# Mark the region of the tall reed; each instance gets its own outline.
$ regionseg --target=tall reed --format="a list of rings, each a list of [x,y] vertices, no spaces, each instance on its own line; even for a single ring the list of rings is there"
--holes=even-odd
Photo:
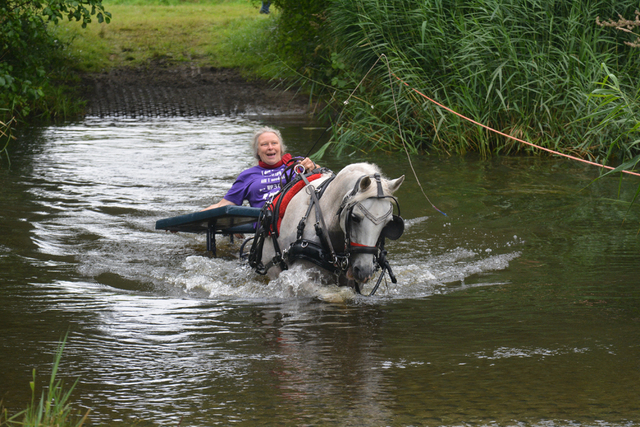
[[[0,158],[3,154],[5,156],[9,165],[10,165],[10,158],[8,152],[9,143],[15,138],[12,134],[12,126],[15,121],[16,120],[12,118],[6,122],[0,121]]]
[[[608,142],[606,158],[629,159],[640,153],[640,87],[624,87],[616,75],[603,64],[603,71],[607,74],[603,80],[591,94],[590,98],[597,106],[592,113],[583,120],[589,120],[589,129],[584,136],[583,145],[590,146],[592,140],[601,136],[606,135]]]
[[[635,1],[588,0],[577,2],[539,0],[338,0],[332,3],[330,14],[332,34],[338,44],[333,60],[346,64],[344,78],[350,80],[350,88],[361,83],[357,101],[353,100],[343,107],[341,103],[348,95],[346,91],[336,93],[334,108],[341,111],[341,123],[335,124],[339,148],[381,146],[392,148],[402,143],[400,128],[410,150],[452,153],[478,152],[482,154],[519,152],[530,150],[449,113],[412,92],[396,78],[463,115],[503,132],[543,146],[594,158],[607,158],[609,135],[591,132],[587,146],[583,138],[589,129],[589,122],[577,119],[589,116],[598,106],[589,96],[606,76],[601,64],[606,64],[624,83],[638,87],[640,56],[622,41],[625,36],[596,25],[596,18],[630,14],[637,5]],[[364,81],[358,81],[384,53],[394,77],[389,81],[389,71],[383,61],[379,61]]]
[[[0,414],[0,427],[80,427],[87,421],[89,410],[83,415],[78,415],[73,409],[70,401],[71,395],[76,385],[78,380],[65,392],[62,380],[56,378],[68,334],[59,343],[54,360],[48,388],[42,391],[40,398],[36,400],[36,373],[34,368],[32,375],[34,380],[30,384],[32,395],[32,399],[26,410],[9,417],[5,408]]]

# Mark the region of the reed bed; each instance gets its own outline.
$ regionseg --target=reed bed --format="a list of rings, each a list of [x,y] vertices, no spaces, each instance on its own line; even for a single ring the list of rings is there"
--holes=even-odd
[[[530,0],[340,0],[331,3],[329,16],[332,36],[337,44],[332,60],[344,70],[333,82],[342,80],[344,88],[360,86],[347,105],[343,104],[351,93],[344,89],[334,88],[333,117],[340,116],[340,123],[334,123],[337,149],[379,147],[393,150],[404,144],[410,151],[461,154],[472,151],[485,155],[524,152],[532,150],[451,114],[408,89],[413,88],[463,115],[500,131],[545,147],[602,161],[627,158],[637,154],[637,117],[640,59],[639,50],[624,42],[634,39],[632,35],[599,25],[597,19],[633,15],[637,2],[596,0],[577,2]],[[615,122],[610,120],[612,107],[617,111]]]

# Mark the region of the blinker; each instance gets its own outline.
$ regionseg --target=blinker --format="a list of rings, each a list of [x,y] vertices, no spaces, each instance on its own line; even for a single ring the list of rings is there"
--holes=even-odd
[[[392,220],[382,229],[381,235],[391,240],[395,240],[399,239],[402,235],[405,227],[403,218],[398,215],[393,215]]]

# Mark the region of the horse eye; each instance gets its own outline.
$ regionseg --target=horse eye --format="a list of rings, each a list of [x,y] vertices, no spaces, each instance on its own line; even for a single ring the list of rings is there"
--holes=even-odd
[[[362,218],[358,216],[355,214],[351,214],[351,220],[355,223],[360,223],[362,219]]]

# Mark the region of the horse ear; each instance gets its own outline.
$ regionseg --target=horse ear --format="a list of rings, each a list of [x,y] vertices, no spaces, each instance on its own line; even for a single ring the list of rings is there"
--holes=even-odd
[[[388,186],[390,193],[394,193],[401,185],[406,177],[403,174],[402,176],[394,180],[392,180],[388,181]]]
[[[367,189],[371,184],[371,180],[369,176],[365,176],[361,179],[360,184],[360,191],[363,191]]]

